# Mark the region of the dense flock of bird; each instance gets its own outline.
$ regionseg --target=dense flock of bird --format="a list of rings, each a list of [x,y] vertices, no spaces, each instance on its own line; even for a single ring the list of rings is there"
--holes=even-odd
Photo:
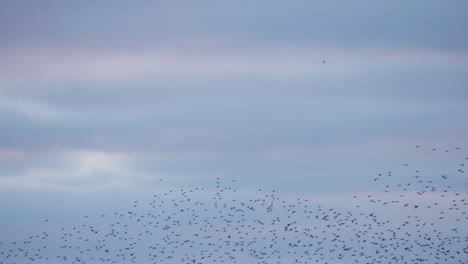
[[[371,178],[373,192],[350,195],[346,208],[329,205],[302,197],[297,198],[283,197],[273,190],[269,191],[260,189],[253,192],[234,188],[235,181],[217,179],[215,186],[208,188],[177,189],[155,194],[149,200],[136,200],[127,208],[105,215],[83,216],[81,223],[61,227],[57,230],[48,228],[24,238],[14,238],[10,241],[0,241],[0,264],[55,263],[183,263],[194,264],[217,263],[331,263],[440,263],[468,263],[468,186],[465,169],[468,157],[459,156],[454,167],[446,168],[446,173],[442,174],[416,167],[410,163],[404,163],[393,172],[382,172]],[[462,156],[461,148],[443,149],[416,147],[420,151],[445,153],[458,151]],[[45,219],[43,225],[47,226],[54,219]]]

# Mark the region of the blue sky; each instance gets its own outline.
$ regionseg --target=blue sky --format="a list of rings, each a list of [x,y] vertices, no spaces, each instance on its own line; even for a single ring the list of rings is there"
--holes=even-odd
[[[345,206],[348,194],[376,192],[371,181],[378,172],[400,169],[402,163],[414,161],[431,171],[444,170],[447,156],[420,153],[413,148],[417,145],[444,150],[468,147],[468,35],[466,31],[468,2],[462,1],[271,1],[47,1],[1,1],[0,6],[0,194],[0,232],[9,236],[34,228],[35,222],[49,214],[67,223],[76,214],[117,207],[126,201],[159,190],[212,184],[216,177],[236,179],[239,186],[247,191],[261,187],[277,190],[286,196],[313,197],[330,201],[337,206]],[[463,157],[463,153],[450,155],[455,161]]]

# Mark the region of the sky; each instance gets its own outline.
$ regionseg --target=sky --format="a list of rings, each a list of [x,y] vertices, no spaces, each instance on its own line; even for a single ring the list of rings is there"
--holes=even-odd
[[[371,181],[377,173],[401,169],[402,163],[415,162],[429,171],[442,170],[468,153],[468,35],[466,31],[468,2],[460,0],[390,1],[308,1],[242,0],[233,1],[185,0],[157,1],[45,1],[3,0],[0,6],[0,236],[11,238],[35,229],[39,220],[49,216],[62,223],[74,222],[75,216],[121,206],[138,197],[173,188],[211,186],[216,178],[236,179],[238,187],[248,192],[261,188],[274,189],[286,197],[309,197],[334,203],[337,207],[346,206],[347,197],[357,193],[377,192]],[[456,146],[466,151],[442,156],[430,152],[432,148],[453,150]],[[416,144],[426,148],[426,153],[415,149]]]

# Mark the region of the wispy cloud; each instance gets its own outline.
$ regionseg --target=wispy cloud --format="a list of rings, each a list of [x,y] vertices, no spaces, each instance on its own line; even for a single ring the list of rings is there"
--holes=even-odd
[[[55,161],[51,164],[44,163],[25,169],[19,172],[2,174],[0,178],[0,188],[12,188],[42,190],[67,190],[84,192],[120,188],[132,188],[134,181],[143,176],[130,167],[131,157],[123,153],[107,152],[92,150],[80,150],[78,151],[58,151],[49,153],[47,159]]]
[[[143,80],[164,78],[191,79],[216,78],[234,76],[262,76],[275,79],[296,76],[321,77],[335,75],[351,75],[366,71],[418,67],[427,68],[428,63],[432,64],[431,68],[456,67],[467,66],[468,54],[461,52],[454,53],[428,50],[382,50],[370,52],[357,49],[347,51],[320,49],[301,49],[267,48],[265,49],[250,49],[194,52],[178,50],[158,50],[135,52],[103,51],[99,50],[64,50],[42,49],[3,51],[4,58],[0,64],[2,71],[3,78],[12,81],[18,81],[23,78],[55,83],[102,81],[106,82],[122,80]],[[322,61],[328,62],[330,66],[324,65]]]
[[[0,113],[18,115],[24,116],[28,118],[42,120],[59,120],[64,118],[68,115],[64,111],[53,106],[49,103],[47,103],[35,100],[11,96],[8,96],[2,93],[1,86],[0,88]]]
[[[19,149],[0,149],[0,162],[8,162],[12,161],[19,160],[27,156],[27,153]]]

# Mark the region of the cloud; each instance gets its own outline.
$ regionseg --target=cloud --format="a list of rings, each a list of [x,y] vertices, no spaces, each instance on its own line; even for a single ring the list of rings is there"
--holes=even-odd
[[[232,97],[220,96],[183,97],[159,102],[154,105],[136,102],[124,107],[98,107],[90,108],[85,103],[75,110],[72,117],[55,122],[41,123],[33,122],[27,118],[13,118],[5,116],[0,126],[2,137],[0,145],[5,148],[22,148],[32,150],[39,150],[85,148],[112,151],[139,151],[176,152],[180,151],[242,153],[272,149],[314,148],[324,146],[332,146],[362,143],[392,138],[405,141],[412,140],[434,140],[444,138],[462,139],[467,126],[459,120],[467,113],[463,102],[416,102],[410,101],[339,98],[331,97],[327,98],[272,96],[263,98],[259,96],[244,96]]]
[[[47,103],[42,102],[35,100],[21,98],[4,95],[0,88],[0,114],[6,115],[10,114],[19,115],[32,119],[39,120],[59,120],[65,118],[66,113]]]
[[[37,231],[37,224],[55,214],[70,226],[94,210],[97,216],[119,210],[129,201],[171,189],[206,187],[197,199],[212,201],[216,177],[226,181],[237,178],[238,196],[254,200],[258,188],[276,190],[279,197],[296,202],[298,197],[348,212],[355,206],[354,193],[364,198],[364,211],[379,211],[382,216],[407,217],[400,204],[387,207],[367,203],[367,194],[382,200],[405,199],[410,203],[439,203],[441,209],[449,210],[458,190],[457,199],[468,199],[464,187],[466,175],[456,171],[468,149],[468,88],[467,2],[428,0],[376,2],[372,0],[340,1],[297,0],[179,1],[102,1],[18,1],[0,1],[0,178],[1,210],[5,213],[3,237],[16,240],[30,222],[31,235]],[[407,182],[417,167],[426,179],[440,179],[440,174],[448,172],[452,192],[420,195],[400,192],[383,193],[384,180],[373,183],[373,175],[389,170],[394,171],[393,183]],[[431,151],[434,146],[443,151]]]
[[[0,163],[5,162],[18,160],[24,158],[27,154],[23,151],[19,149],[0,149]]]
[[[42,45],[92,46],[96,47],[141,49],[153,46],[217,46],[214,40],[223,40],[223,46],[238,46],[255,45],[260,47],[273,43],[292,46],[318,44],[324,46],[364,46],[368,47],[389,46],[424,47],[444,49],[466,49],[467,37],[464,30],[468,20],[463,12],[467,7],[464,1],[441,2],[436,0],[422,1],[394,1],[378,4],[370,0],[362,0],[345,3],[341,1],[309,1],[299,0],[289,4],[282,1],[247,1],[243,0],[234,2],[204,1],[191,2],[183,1],[160,2],[150,1],[141,1],[131,4],[124,1],[114,2],[111,8],[106,2],[82,1],[73,4],[50,0],[43,3],[33,3],[23,4],[19,1],[3,2],[0,11],[1,22],[0,33],[4,36],[1,46]]]
[[[106,83],[124,81],[161,80],[198,80],[218,78],[232,78],[242,76],[263,77],[269,79],[305,78],[312,79],[329,79],[334,76],[339,78],[373,73],[381,74],[389,70],[393,71],[418,68],[422,71],[429,70],[447,71],[447,68],[454,69],[466,69],[468,53],[415,50],[383,50],[371,52],[357,49],[347,51],[328,49],[290,49],[286,48],[260,49],[250,49],[198,52],[178,50],[146,50],[138,52],[128,52],[93,50],[56,50],[47,48],[43,49],[4,51],[4,59],[0,64],[3,77],[8,82],[19,83],[29,80],[36,82],[54,84],[81,83],[86,84],[90,82]],[[322,60],[327,60],[329,65],[323,65]]]
[[[73,151],[61,151],[48,153],[46,161],[41,163],[30,166],[23,166],[23,170],[12,173],[7,173],[0,176],[0,188],[11,188],[41,190],[64,190],[84,192],[101,190],[112,188],[132,188],[133,184],[133,179],[138,179],[138,173],[130,168],[129,164],[131,159],[128,155],[121,153],[115,153],[90,150]]]
[[[367,0],[356,3],[302,1],[287,4],[271,1],[223,3],[202,2],[192,3],[184,2],[158,3],[144,1],[137,4],[117,3],[112,6],[93,2],[19,5],[15,3],[2,3],[0,31],[5,38],[0,47],[0,77],[3,84],[0,96],[0,148],[42,153],[46,156],[55,151],[76,151],[87,148],[100,152],[145,153],[155,157],[140,162],[144,171],[175,175],[221,174],[226,175],[298,175],[304,177],[314,170],[309,160],[318,159],[327,167],[334,158],[346,159],[338,149],[351,156],[355,153],[343,150],[373,144],[388,149],[395,145],[413,145],[413,141],[430,143],[466,141],[467,124],[459,121],[466,117],[468,53],[462,44],[467,41],[461,25],[467,19],[462,12],[464,4],[430,1],[420,5],[413,3],[386,3],[384,7]],[[98,169],[90,160],[66,164],[22,164],[29,168],[72,168],[84,175],[85,163],[93,171],[114,173],[110,168]],[[17,160],[8,170],[17,173],[21,162]],[[321,159],[321,154],[329,158],[328,163]],[[376,153],[372,147],[366,153]],[[63,171],[50,171],[58,175]]]

